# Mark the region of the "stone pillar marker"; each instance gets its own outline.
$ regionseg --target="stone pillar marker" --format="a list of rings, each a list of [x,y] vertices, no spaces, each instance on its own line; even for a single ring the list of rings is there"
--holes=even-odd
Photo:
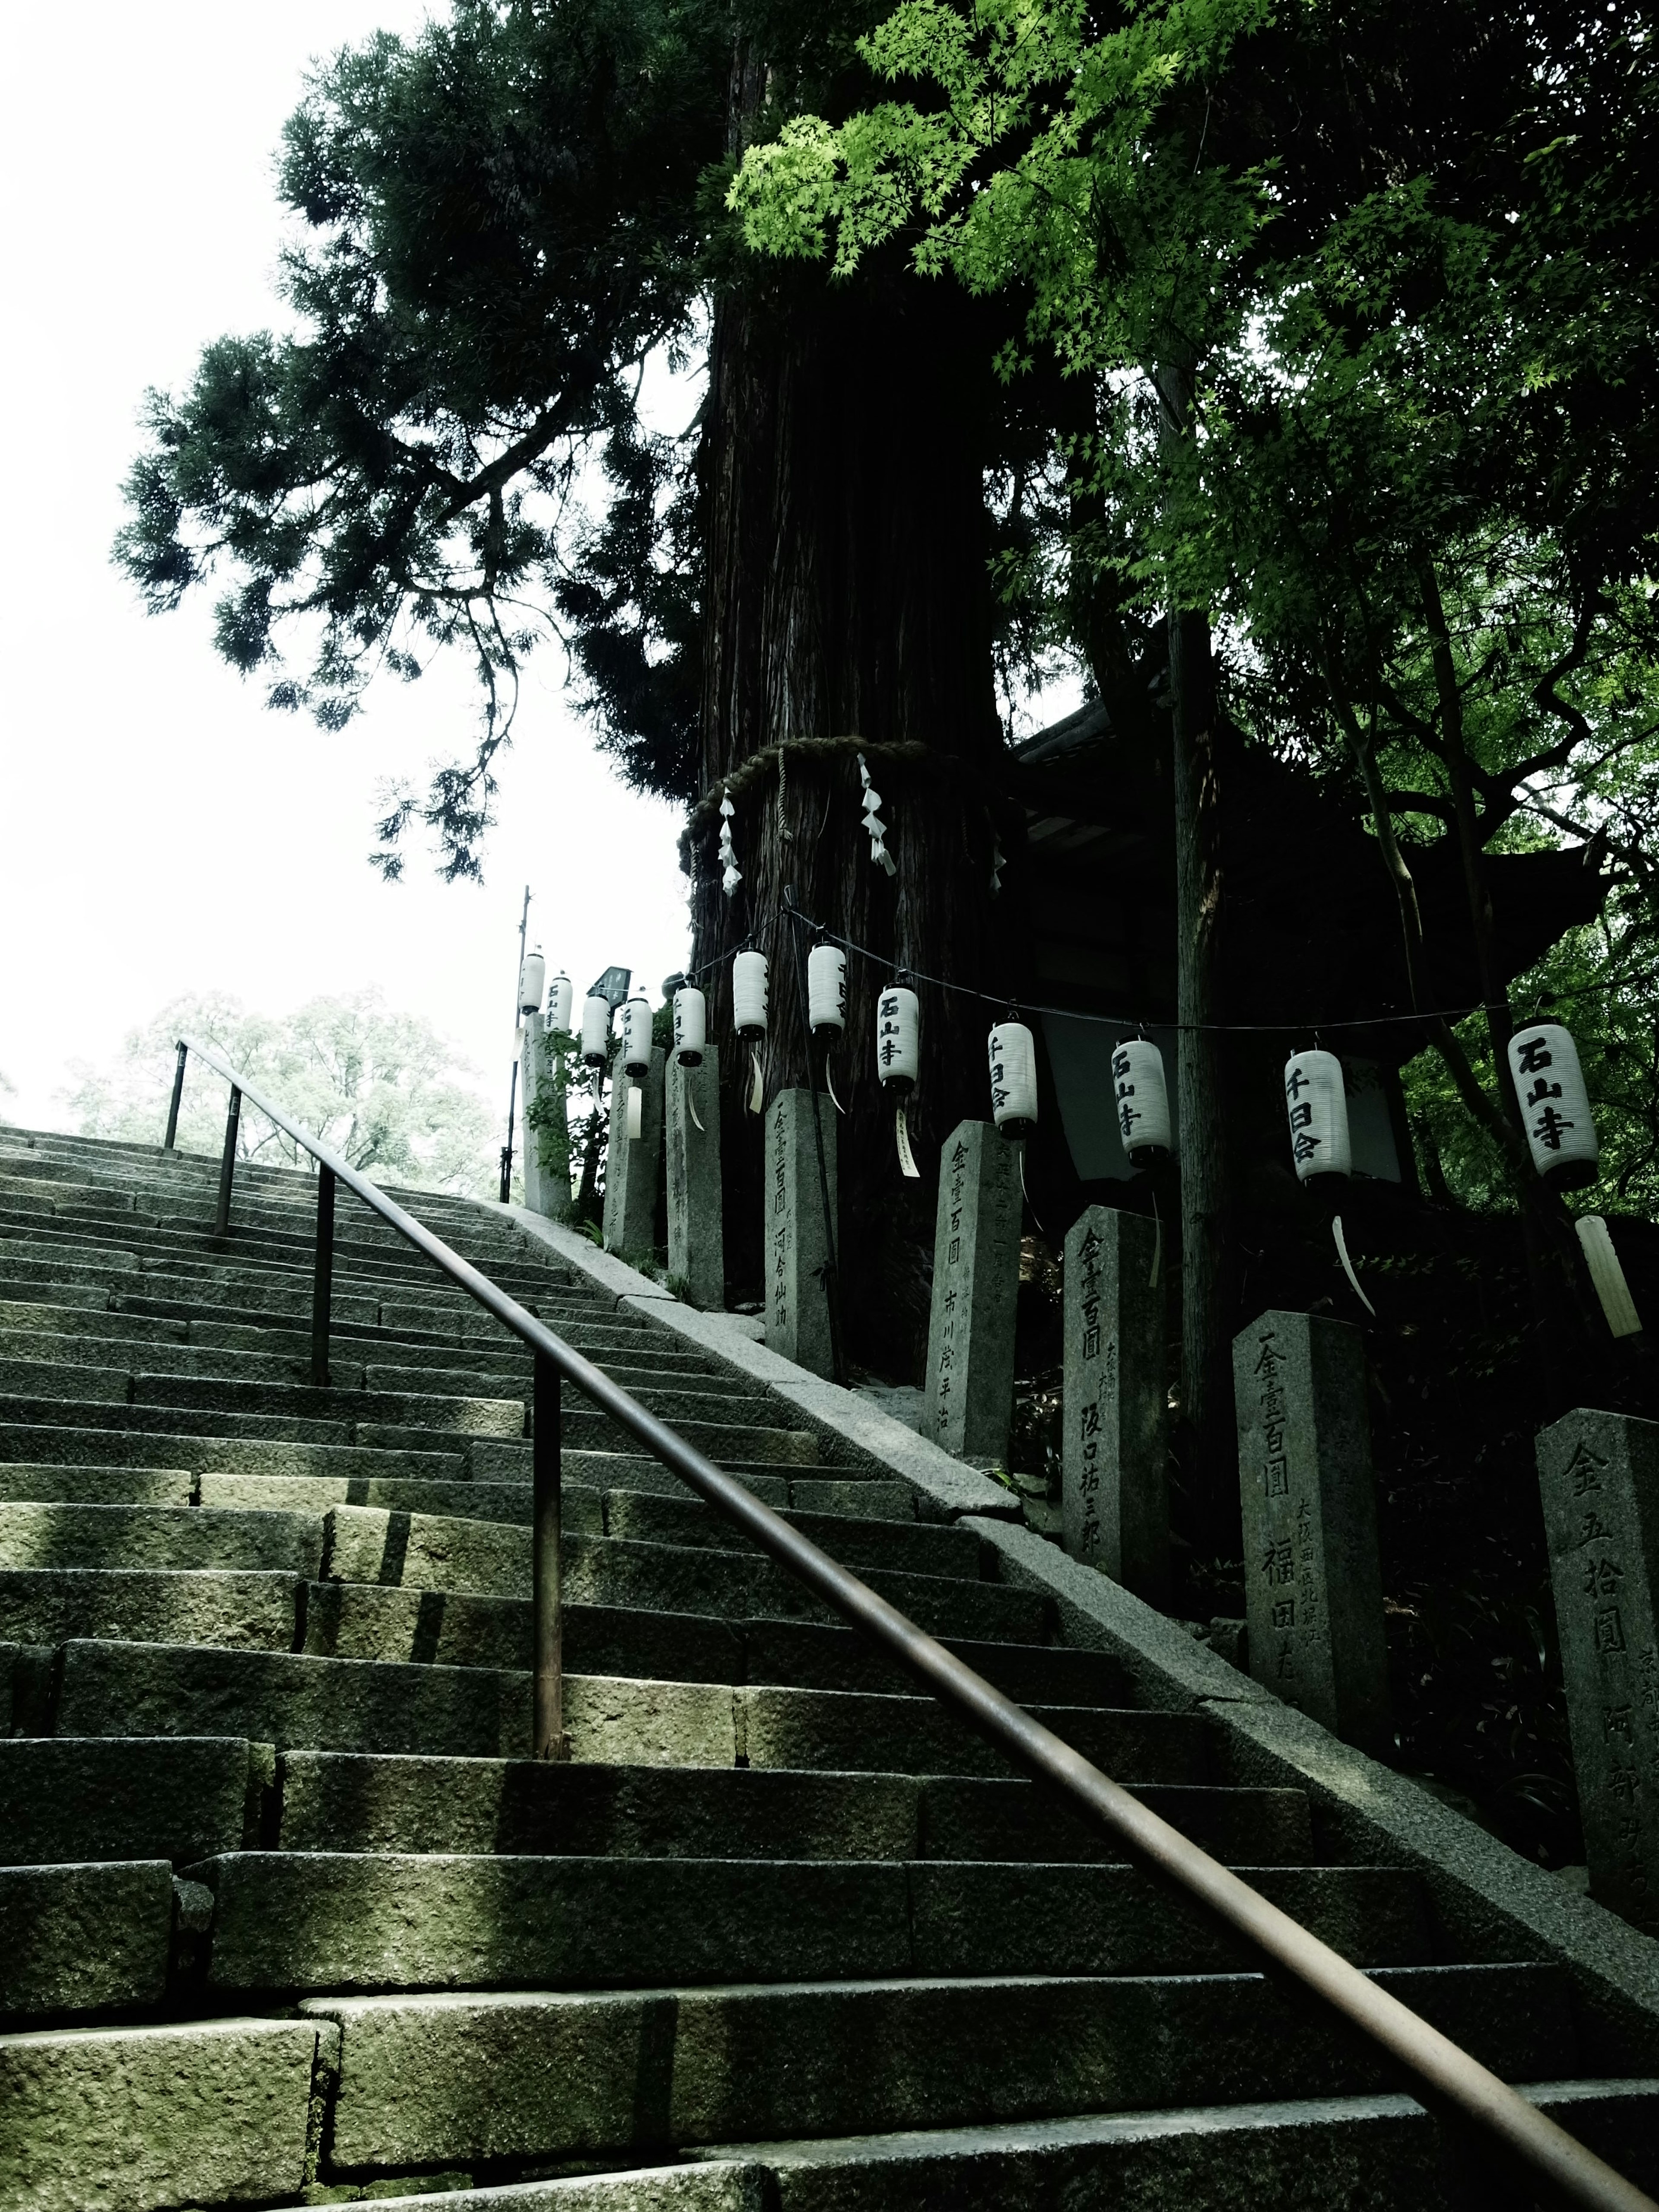
[[[666,1071],[665,1104],[668,1267],[670,1277],[684,1283],[690,1302],[702,1310],[723,1310],[725,1286],[718,1060],[711,1051],[696,1067],[686,1067],[671,1057]]]
[[[572,1063],[557,1056],[558,1033],[544,1025],[538,1053],[536,1097],[543,1101],[549,1118],[530,1135],[536,1152],[539,1186],[538,1210],[554,1221],[568,1221],[573,1211],[568,1101]]]
[[[1592,1895],[1650,1936],[1659,1936],[1659,1625],[1655,1596],[1659,1589],[1659,1422],[1578,1408],[1540,1432],[1536,1449],[1571,1739]]]
[[[567,1079],[564,1072],[548,1058],[556,1034],[548,1029],[543,1016],[535,1012],[526,1017],[521,1032],[520,1147],[526,1206],[555,1220],[568,1220],[572,1209],[570,1189],[570,1149],[566,1106]],[[550,1117],[538,1127],[532,1121],[532,1109],[539,1099]]]
[[[1250,1669],[1255,1680],[1347,1741],[1381,1751],[1392,1741],[1379,1559],[1362,1335],[1348,1324],[1295,1312],[1269,1310],[1234,1340],[1234,1364]]]
[[[1012,1412],[1016,1310],[1020,1261],[1021,1188],[1017,1147],[1001,1139],[991,1123],[964,1120],[942,1148],[925,1393],[930,1435],[955,1455],[1000,1462],[1006,1455]]]
[[[544,1212],[538,1133],[532,1125],[530,1115],[538,1091],[544,1018],[538,1011],[522,1015],[520,1033],[519,1126],[517,1133],[525,1204],[532,1211]]]
[[[1148,1601],[1161,1606],[1169,1601],[1170,1559],[1163,1290],[1151,1279],[1158,1243],[1158,1224],[1140,1215],[1095,1206],[1085,1210],[1065,1239],[1063,1276],[1063,1396],[1062,1505],[1065,1549]]]
[[[827,1255],[811,1093],[804,1088],[781,1091],[766,1112],[764,1173],[766,1300],[766,1341],[769,1348],[823,1376],[833,1374],[829,1309],[823,1270]],[[823,1102],[823,1130],[832,1220],[838,1222],[835,1110],[826,1097]]]
[[[653,1048],[649,1072],[642,1084],[641,1134],[631,1141],[628,1136],[628,1096],[631,1083],[623,1066],[621,1042],[617,1042],[611,1062],[612,1085],[602,1228],[605,1249],[622,1255],[647,1256],[653,1253],[657,1164],[661,1148],[665,1054],[661,1048]]]

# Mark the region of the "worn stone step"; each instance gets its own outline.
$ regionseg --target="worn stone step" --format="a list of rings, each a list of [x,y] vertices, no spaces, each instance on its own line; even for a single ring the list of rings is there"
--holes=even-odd
[[[850,1567],[884,1566],[919,1573],[976,1580],[981,1573],[980,1540],[972,1530],[948,1524],[858,1517],[856,1504],[849,1510],[833,1515],[792,1510],[787,1516],[805,1535]],[[713,1506],[689,1493],[677,1499],[622,1492],[611,1493],[606,1507],[606,1533],[618,1539],[722,1550],[744,1547],[744,1541]]]
[[[830,1609],[785,1571],[758,1553],[635,1543],[624,1540],[571,1534],[562,1547],[564,1589],[573,1601],[686,1613],[707,1612],[724,1617],[831,1618]],[[357,1585],[528,1599],[531,1592],[531,1533],[522,1526],[410,1515],[349,1505],[331,1509],[327,1555],[329,1578]],[[1042,1595],[997,1584],[868,1568],[862,1577],[932,1633],[1041,1644],[1049,1629],[1048,1607]]]
[[[13,1433],[21,1440],[32,1437],[38,1446],[56,1442],[50,1432],[59,1430],[124,1432],[142,1436],[191,1435],[198,1437],[263,1441],[279,1445],[306,1443],[347,1445],[359,1441],[349,1420],[285,1417],[154,1403],[103,1402],[87,1397],[70,1399],[0,1394],[0,1440]],[[45,1455],[37,1449],[15,1455],[38,1459]],[[378,1445],[379,1433],[365,1440]]]
[[[207,1473],[326,1475],[343,1479],[397,1478],[452,1481],[465,1478],[468,1459],[461,1449],[427,1452],[300,1441],[279,1435],[254,1437],[185,1433],[147,1427],[48,1425],[0,1422],[0,1464],[155,1468]]]
[[[629,1857],[984,1859],[1056,1863],[1109,1861],[1119,1855],[1112,1839],[1028,1782],[990,1778],[735,1768],[665,1768],[291,1751],[280,1759],[278,1830],[269,1838],[286,1850],[490,1853]],[[1204,1847],[1235,1863],[1304,1864],[1311,1856],[1310,1814],[1302,1790],[1141,1784],[1136,1795]]]
[[[173,1867],[166,1859],[0,1867],[0,2021],[15,2027],[33,2018],[61,2017],[153,2005],[166,1994],[174,1904]],[[36,2155],[46,2154],[46,2145],[36,2143]]]
[[[514,1352],[467,1352],[464,1363],[452,1352],[442,1352],[442,1364],[414,1363],[407,1351],[368,1358],[368,1388],[407,1395],[429,1390],[453,1396],[475,1395],[484,1379],[500,1395],[528,1399],[534,1379],[531,1355],[514,1344]],[[620,1340],[584,1329],[559,1328],[556,1335],[630,1394],[665,1387],[693,1395],[706,1395],[714,1390],[732,1395],[732,1379],[708,1360]]]
[[[860,1634],[838,1624],[773,1619],[750,1619],[743,1625],[747,1681],[791,1684],[805,1687],[888,1692],[915,1688],[908,1674]],[[983,1640],[946,1634],[942,1641],[994,1686],[1023,1704],[1127,1705],[1141,1702],[1126,1670],[1109,1655],[1012,1640]]]
[[[29,1361],[62,1370],[106,1369],[131,1377],[134,1371],[197,1380],[308,1385],[310,1372],[309,1339],[303,1352],[292,1354],[200,1346],[183,1340],[187,1324],[150,1322],[147,1326],[175,1329],[177,1336],[141,1339],[135,1334],[122,1336],[90,1330],[47,1333],[18,1328],[0,1329],[0,1372],[9,1377],[13,1361]],[[362,1358],[349,1356],[349,1340],[336,1339],[331,1363],[331,1386],[345,1391],[362,1391],[365,1370]],[[8,1379],[6,1388],[24,1387]],[[143,1317],[120,1316],[137,1322]]]
[[[1383,2087],[1376,2065],[1249,1974],[1221,1976],[857,1982],[599,1993],[325,1996],[302,2001],[302,2016],[337,2023],[343,2032],[341,2081],[332,2112],[332,2157],[339,2168],[367,2175],[416,2165],[626,2154],[640,2148],[972,2124],[1097,2111],[1347,2094]],[[1526,2080],[1572,2062],[1572,1999],[1561,1975],[1535,1965],[1386,1969],[1376,1978],[1501,2075]]]
[[[324,1513],[336,1503],[378,1507],[393,1511],[528,1524],[532,1515],[531,1486],[521,1481],[505,1484],[461,1480],[443,1482],[373,1478],[204,1474],[199,1480],[202,1504],[236,1505],[258,1510],[302,1510]],[[564,1492],[564,1525],[601,1532],[600,1493],[567,1485]]]
[[[198,1478],[187,1470],[41,1465],[0,1462],[0,1499],[19,1502],[143,1505],[189,1505],[196,1500]],[[297,1497],[286,1501],[288,1510],[307,1510]]]
[[[337,2038],[329,2024],[307,2020],[230,2018],[178,2024],[62,2029],[0,2036],[0,2203],[16,2212],[160,2212],[161,2208],[295,2201],[305,2181],[307,2144],[319,2120]]]
[[[423,1431],[520,1437],[526,1434],[526,1407],[522,1399],[453,1398],[434,1395],[409,1397],[342,1389],[314,1389],[307,1385],[140,1373],[131,1376],[131,1401],[134,1407],[188,1408],[192,1419],[175,1425],[192,1426],[197,1412],[278,1420],[298,1430],[318,1421],[348,1423],[354,1430],[366,1424],[387,1425]]]
[[[827,1771],[1006,1776],[1010,1771],[1006,1759],[969,1729],[958,1717],[927,1698],[809,1690],[756,1684],[739,1692],[743,1750],[750,1766]],[[1125,1709],[1036,1706],[1030,1709],[1038,1718],[1109,1774],[1123,1782],[1199,1784],[1211,1782],[1211,1723],[1202,1715]]]
[[[910,1690],[909,1678],[853,1632],[830,1626],[572,1598],[566,1586],[566,1663],[599,1672],[891,1692]],[[325,1582],[307,1591],[303,1648],[313,1656],[519,1669],[532,1662],[532,1612],[529,1600]],[[1121,1705],[1137,1703],[1120,1670],[1104,1657],[948,1636],[945,1640],[981,1672],[1025,1702]]]
[[[1063,2212],[1109,2205],[1114,2212],[1171,2212],[1170,2209],[1338,2205],[1353,2212],[1473,2212],[1492,2203],[1423,2106],[1402,2094],[1376,2094],[1075,2116],[1049,2119],[750,2144],[719,2154],[741,2162],[719,2171],[765,2173],[768,2204],[791,2212]],[[1521,2093],[1642,2188],[1659,2189],[1659,2081],[1638,2080],[1524,2082]],[[559,2204],[507,2192],[496,2202],[454,2200],[453,2212],[560,2212]],[[380,2212],[453,2211],[450,2199],[392,2199]]]
[[[530,1683],[527,1673],[442,1665],[358,1662],[288,1652],[93,1639],[65,1642],[61,1654],[54,1733],[62,1735],[230,1735],[294,1748],[524,1758],[530,1748]],[[925,1698],[578,1674],[566,1674],[566,1719],[575,1759],[611,1763],[730,1766],[742,1754],[750,1767],[793,1767],[819,1771],[963,1774],[1006,1773],[1006,1765],[952,1717]],[[1079,1707],[1037,1708],[1038,1715],[1125,1784],[1210,1783],[1210,1724],[1200,1716]]]
[[[681,1417],[672,1423],[678,1435],[722,1468],[732,1462],[757,1462],[770,1466],[817,1467],[820,1456],[816,1431],[733,1420],[708,1421]],[[573,1394],[563,1413],[561,1427],[562,1444],[570,1450],[625,1452],[639,1449],[630,1433],[607,1416],[586,1410]],[[425,1430],[412,1419],[398,1425],[363,1420],[354,1425],[353,1440],[367,1446],[439,1449],[448,1439]]]
[[[166,1859],[177,1868],[226,1851],[258,1847],[264,1794],[276,1784],[275,1755],[270,1747],[233,1737],[58,1738],[0,1737],[0,1866],[61,1863],[75,1860]]]
[[[313,1656],[489,1668],[512,1673],[527,1670],[532,1660],[532,1610],[526,1601],[390,1590],[373,1593],[366,1604],[361,1585],[322,1583],[307,1592],[303,1650]],[[706,1615],[687,1615],[567,1601],[563,1609],[564,1665],[580,1673],[732,1684],[745,1680],[744,1625]]]
[[[265,1571],[69,1568],[0,1571],[0,1642],[52,1647],[85,1638],[140,1644],[212,1645],[266,1653],[291,1651],[300,1641],[306,1582],[296,1575]]]
[[[186,1504],[25,1504],[0,1502],[0,1571],[54,1568],[266,1570],[317,1580],[322,1572],[325,1517],[287,1512],[204,1510]]]
[[[208,1985],[222,1993],[530,1987],[608,1988],[696,1984],[1005,1974],[1124,1975],[1227,1972],[1238,1956],[1199,1916],[1128,1865],[1014,1866],[959,1863],[252,1852],[227,1855],[188,1870],[216,1894]],[[1428,1957],[1427,1923],[1414,1878],[1390,1869],[1267,1868],[1246,1870],[1246,1880],[1352,1960],[1368,1966],[1422,1965]]]
[[[62,1653],[55,1733],[76,1735],[234,1735],[283,1747],[447,1753],[462,1756],[526,1757],[532,1745],[529,1674],[441,1666],[363,1663],[299,1654],[143,1643],[87,1640],[66,1643]],[[733,1692],[729,1686],[596,1678],[570,1674],[566,1676],[566,1724],[575,1758],[640,1765],[732,1765],[736,1754]]]
[[[760,2164],[700,2154],[696,2163],[667,2163],[552,2181],[525,2182],[428,2194],[424,2177],[410,2179],[420,2193],[376,2200],[388,2212],[768,2212],[769,2175]]]

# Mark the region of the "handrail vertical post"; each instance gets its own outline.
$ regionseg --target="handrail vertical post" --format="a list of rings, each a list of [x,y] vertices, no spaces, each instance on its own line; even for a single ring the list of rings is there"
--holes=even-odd
[[[169,1152],[174,1150],[188,1050],[188,1045],[182,1039],[177,1045],[177,1060],[164,1140],[163,1149]]]
[[[222,1237],[228,1235],[242,1095],[240,1087],[233,1084],[230,1089],[224,1145],[222,1162],[215,1234]]]
[[[532,1405],[533,1755],[538,1759],[563,1760],[570,1755],[562,1717],[562,1594],[561,1590],[562,1381],[557,1367],[544,1353],[535,1353]]]
[[[332,1170],[319,1163],[312,1335],[311,1378],[313,1388],[328,1388],[336,1190],[336,1179]]]

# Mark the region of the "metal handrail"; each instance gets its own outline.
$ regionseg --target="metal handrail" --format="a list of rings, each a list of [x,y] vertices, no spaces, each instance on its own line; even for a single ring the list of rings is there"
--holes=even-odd
[[[1525,2171],[1528,2185],[1587,2212],[1659,2212],[1653,2200],[1471,2056],[1112,1780],[720,1468],[235,1072],[213,1048],[182,1038],[167,1147],[171,1150],[186,1052],[194,1051],[232,1087],[220,1193],[219,1233],[226,1231],[241,1096],[319,1163],[319,1224],[326,1178],[331,1248],[333,1181],[342,1182],[520,1339],[535,1355],[537,1393],[533,1443],[537,1755],[560,1758],[557,1512],[559,1382],[568,1381],[770,1557],[892,1657],[1020,1769],[1058,1791],[1121,1844],[1130,1856],[1204,1909],[1261,1960],[1272,1977],[1310,1996],[1378,2051],[1429,2110],[1465,2123]],[[544,1439],[544,1393],[550,1379],[552,1438]],[[317,1273],[319,1288],[326,1273],[319,1233]]]

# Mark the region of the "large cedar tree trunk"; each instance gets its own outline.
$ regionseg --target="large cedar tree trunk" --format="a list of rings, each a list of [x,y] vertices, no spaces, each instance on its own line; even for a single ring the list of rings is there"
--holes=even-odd
[[[685,848],[691,869],[694,962],[721,961],[704,981],[722,1051],[728,1274],[737,1292],[760,1285],[762,1121],[742,1111],[748,1058],[732,1045],[729,953],[749,936],[771,962],[765,1096],[808,1079],[795,934],[783,911],[786,886],[806,914],[878,954],[921,972],[1000,992],[1010,983],[991,880],[998,820],[993,780],[1000,738],[993,685],[981,424],[986,348],[970,342],[971,308],[944,288],[876,276],[854,287],[800,283],[785,302],[729,294],[715,316],[704,458],[708,531],[702,789]],[[921,981],[921,1073],[909,1113],[922,1182],[902,1178],[895,1153],[892,1103],[876,1079],[874,1006],[889,969],[851,956],[847,1036],[830,1060],[841,1119],[841,1280],[848,1350],[854,1361],[921,1379],[939,1146],[957,1119],[988,1115],[985,1039],[997,1008]],[[854,737],[865,743],[898,873],[891,880],[872,861],[854,750],[795,744]],[[735,775],[733,836],[744,882],[728,902],[715,856],[719,798]]]

